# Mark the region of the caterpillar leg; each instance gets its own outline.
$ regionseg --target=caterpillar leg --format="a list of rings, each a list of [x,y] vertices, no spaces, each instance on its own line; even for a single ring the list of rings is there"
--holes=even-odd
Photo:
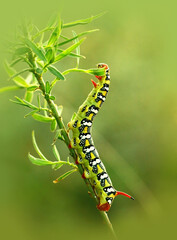
[[[83,179],[88,178],[86,179],[91,179],[95,178],[95,174],[92,173],[91,169],[86,168],[83,173],[82,176]]]
[[[71,121],[66,125],[68,125],[68,129],[69,131],[73,129],[73,125],[74,123],[75,122]]]

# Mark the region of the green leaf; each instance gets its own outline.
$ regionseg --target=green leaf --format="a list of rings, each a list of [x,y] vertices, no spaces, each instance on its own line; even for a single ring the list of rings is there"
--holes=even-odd
[[[61,21],[59,18],[58,24],[52,33],[48,42],[48,46],[53,45],[58,41],[61,31]]]
[[[36,73],[41,74],[42,74],[43,70],[44,69],[38,68],[36,69]]]
[[[53,14],[50,18],[47,25],[48,25],[48,28],[54,27],[59,17],[57,16],[59,15]]]
[[[32,140],[34,148],[39,156],[41,158],[46,161],[48,161],[42,153],[39,148],[36,142],[35,135],[34,131],[32,131]]]
[[[72,31],[75,38],[74,42],[77,43],[79,42],[79,40],[77,36],[76,32]],[[80,55],[80,44],[76,49],[76,54],[79,55]],[[78,56],[77,61],[76,68],[80,67],[79,66],[79,63],[80,59]]]
[[[34,92],[30,91],[27,90],[25,94],[25,97],[24,97],[27,102],[31,103],[33,99],[33,96]],[[34,105],[33,104],[33,106],[34,106]]]
[[[83,32],[77,35],[75,34],[73,38],[71,38],[58,44],[57,46],[61,46],[70,42],[77,39],[82,36],[96,31],[99,31],[99,29],[94,29],[92,30]]]
[[[38,110],[34,110],[30,112],[23,117],[25,118],[32,115],[37,112],[38,112]]]
[[[38,88],[36,77],[35,79],[35,77],[33,73],[31,72],[29,72],[29,73],[25,79],[25,80],[27,83],[28,85],[29,83],[29,87],[32,85],[37,85]]]
[[[54,62],[55,58],[55,50],[53,48],[49,47],[48,46],[47,51],[45,56],[48,62],[49,63],[50,63]]]
[[[7,61],[5,61],[4,66],[6,71],[11,78],[13,78],[13,80],[17,85],[21,87],[26,87],[24,88],[28,87],[28,85],[23,77],[19,76],[20,73],[17,73],[16,70],[11,67],[10,66]]]
[[[64,106],[60,105],[57,107],[58,111],[58,115],[61,117],[63,109],[63,107]]]
[[[19,62],[22,61],[22,58],[17,58],[19,59],[15,59],[10,65],[10,67],[12,67]]]
[[[51,122],[52,122],[54,118],[43,116],[45,115],[41,115],[36,113],[32,115],[33,118],[38,121],[46,123]]]
[[[97,68],[93,69],[89,69],[88,68],[87,73],[92,74],[98,76],[104,76],[105,74],[105,69],[103,68]]]
[[[38,107],[37,107],[29,102],[16,96],[17,97],[15,97],[17,101],[11,100],[9,100],[17,104],[28,107],[34,110],[39,110]]]
[[[26,47],[21,47],[16,49],[14,54],[17,55],[23,55],[31,51],[30,50],[30,49]]]
[[[78,55],[72,52],[67,55],[67,56],[71,57],[75,57],[84,58],[85,60],[86,57],[82,55]],[[60,53],[64,51],[65,50],[60,49],[56,49],[58,50],[56,51]]]
[[[74,120],[77,115],[77,114],[78,113],[74,112],[71,118],[71,121]]]
[[[55,100],[55,96],[50,96],[48,97],[52,100]]]
[[[22,99],[16,96],[15,97],[19,103],[20,103],[25,106],[35,110],[38,110],[38,107],[37,107],[29,102],[29,101]]]
[[[56,130],[57,124],[56,120],[54,119],[51,123],[51,131],[54,132]]]
[[[50,85],[50,84],[47,80],[46,84],[45,89],[46,87],[46,94],[49,94],[51,90]]]
[[[63,141],[64,141],[64,138],[63,138],[61,129],[57,129],[56,132],[54,139],[54,144],[58,138],[59,139]]]
[[[81,44],[85,39],[86,38],[82,38],[81,40],[76,43],[72,45],[68,48],[58,55],[56,56],[55,61],[56,62],[60,60],[69,54],[80,45],[81,45]]]
[[[46,62],[46,59],[42,51],[37,47],[35,43],[28,39],[26,39],[25,42],[32,50],[39,58],[40,59],[45,62]]]
[[[24,86],[22,87],[28,87],[28,83],[27,85],[26,80],[25,83],[22,79],[16,80],[15,78],[19,76],[21,74],[28,71],[30,72],[32,69],[28,68],[23,70],[19,72],[18,72],[11,76],[9,80],[14,79],[14,80],[18,85],[18,83],[22,85]]]
[[[67,177],[71,174],[75,172],[76,171],[78,170],[76,169],[72,169],[74,170],[71,170],[65,173],[55,180],[54,179],[53,183],[57,183]]]
[[[100,14],[93,16],[92,16],[89,18],[78,20],[75,21],[70,23],[63,24],[63,28],[72,27],[77,25],[81,25],[90,23],[91,22],[95,19],[100,17],[106,13],[100,13]]]
[[[4,92],[9,91],[20,89],[22,88],[17,86],[13,85],[15,86],[9,86],[1,88],[0,89],[0,93]]]
[[[71,72],[84,72],[82,73],[92,74],[98,76],[104,76],[105,74],[105,69],[103,68],[87,69],[89,70],[82,69],[72,68],[74,69],[69,69],[63,72],[62,74],[65,75]]]
[[[64,80],[65,80],[65,78],[61,72],[56,68],[52,65],[48,67],[49,71],[59,79]]]
[[[53,153],[55,157],[57,160],[57,161],[61,161],[59,153],[56,147],[56,145],[53,145],[53,150],[52,148],[53,152]]]
[[[56,162],[56,164],[51,167],[55,170],[56,170],[62,167],[65,163],[66,162],[61,161],[63,162]]]
[[[37,100],[39,109],[41,108],[40,95],[39,93],[37,96]]]
[[[34,164],[40,166],[52,165],[56,163],[54,162],[53,162],[46,160],[38,158],[37,158],[33,156],[29,153],[28,156],[29,160]]]
[[[39,88],[39,86],[37,85],[32,85],[28,87],[27,90],[28,91],[33,91]]]

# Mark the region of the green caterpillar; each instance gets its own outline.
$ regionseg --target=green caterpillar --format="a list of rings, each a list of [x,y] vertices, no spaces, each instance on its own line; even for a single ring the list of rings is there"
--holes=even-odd
[[[127,194],[119,191],[116,191],[112,185],[112,183],[107,173],[104,165],[100,159],[99,155],[97,151],[94,146],[93,140],[91,134],[91,129],[93,120],[106,98],[107,94],[109,90],[110,81],[109,68],[106,64],[98,64],[97,68],[105,68],[105,76],[96,76],[100,83],[96,83],[92,80],[94,87],[84,102],[79,108],[77,113],[72,120],[68,124],[69,129],[73,131],[73,136],[69,147],[73,148],[76,150],[78,158],[76,163],[82,165],[84,171],[82,177],[88,179],[99,201],[97,208],[101,211],[108,211],[115,197],[120,194],[128,197],[134,200],[134,198]]]

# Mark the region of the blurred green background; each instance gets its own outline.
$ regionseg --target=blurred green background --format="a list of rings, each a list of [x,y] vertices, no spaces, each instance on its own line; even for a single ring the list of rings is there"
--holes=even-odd
[[[177,145],[177,102],[176,91],[177,85],[175,76],[176,72],[176,15],[174,1],[117,1],[113,0],[105,1],[56,1],[52,0],[48,2],[32,0],[28,2],[17,0],[13,2],[6,1],[1,5],[0,26],[1,35],[0,48],[0,68],[1,76],[0,87],[8,85],[8,77],[3,68],[3,60],[7,58],[5,40],[13,38],[16,29],[24,17],[31,20],[40,28],[45,27],[51,15],[60,12],[64,22],[68,22],[107,11],[106,15],[90,24],[85,26],[75,28],[77,33],[94,28],[100,28],[99,32],[89,35],[81,48],[81,53],[88,58],[80,63],[80,68],[91,68],[100,62],[106,62],[111,70],[111,85],[109,97],[95,120],[93,128],[93,135],[96,146],[116,188],[129,193],[135,197],[136,201],[131,201],[121,196],[115,200],[109,215],[119,239],[166,239],[176,235],[177,195]],[[0,231],[1,239],[7,240],[12,239],[38,240],[57,239],[113,239],[95,207],[95,202],[88,196],[86,187],[78,173],[74,174],[58,185],[51,182],[60,174],[47,167],[38,167],[31,164],[26,156],[29,151],[34,154],[31,138],[31,130],[35,130],[38,143],[45,154],[50,158],[53,136],[48,125],[36,122],[31,118],[24,119],[25,109],[10,102],[15,95],[22,96],[22,92],[12,92],[0,94],[1,133],[0,138],[1,159],[0,172]],[[69,120],[72,114],[84,100],[92,87],[90,81],[90,76],[75,73],[68,75],[67,81],[58,84],[55,90],[57,104],[64,104],[63,117],[66,124]],[[66,59],[61,66],[62,70],[75,65],[74,60]],[[63,159],[68,155],[66,147],[61,143],[57,144]]]

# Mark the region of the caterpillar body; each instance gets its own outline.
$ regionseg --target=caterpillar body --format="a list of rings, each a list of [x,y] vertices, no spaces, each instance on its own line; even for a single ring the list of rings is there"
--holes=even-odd
[[[96,76],[100,83],[96,83],[92,80],[94,87],[84,102],[79,108],[78,112],[74,117],[68,124],[69,129],[72,130],[73,136],[69,147],[74,148],[77,153],[77,159],[76,163],[82,165],[84,171],[82,177],[88,179],[99,201],[97,208],[101,211],[108,211],[115,197],[120,194],[128,197],[134,199],[130,195],[116,190],[112,185],[110,178],[107,173],[104,165],[100,159],[99,155],[95,147],[91,134],[91,129],[93,120],[105,100],[109,90],[110,80],[109,67],[105,64],[98,64],[97,67],[100,68],[105,68],[105,76]]]

